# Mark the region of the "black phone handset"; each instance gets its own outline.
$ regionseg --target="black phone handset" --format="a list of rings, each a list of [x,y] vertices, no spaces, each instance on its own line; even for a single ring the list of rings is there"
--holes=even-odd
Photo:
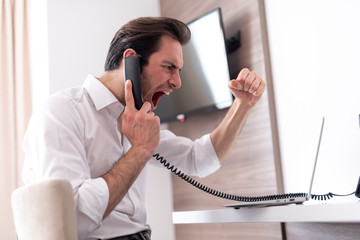
[[[143,103],[143,98],[141,90],[141,70],[140,57],[138,56],[132,56],[128,57],[124,57],[124,71],[125,81],[130,80],[131,80],[132,84],[132,91],[134,99],[135,106],[137,110],[141,110],[140,109]]]

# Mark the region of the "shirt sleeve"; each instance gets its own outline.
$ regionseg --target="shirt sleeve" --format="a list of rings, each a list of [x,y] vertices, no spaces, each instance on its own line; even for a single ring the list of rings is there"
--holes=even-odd
[[[205,177],[217,171],[220,167],[220,163],[210,138],[210,134],[207,134],[200,138],[193,141],[187,138],[178,136],[167,130],[162,130],[159,145],[156,152],[165,159],[171,165],[173,165],[184,173],[188,175],[194,176]],[[149,164],[162,165],[162,164],[154,158],[152,158]]]
[[[28,129],[24,138],[23,147],[25,154],[23,177],[24,183],[30,183],[50,178],[65,178],[71,182],[73,189],[78,229],[79,239],[84,239],[92,231],[100,226],[102,218],[107,206],[109,197],[109,192],[108,187],[104,179],[100,178],[91,179],[89,164],[86,157],[86,152],[83,139],[84,123],[85,119],[81,119],[74,106],[67,100],[60,98],[52,97],[41,110],[34,113],[29,123]]]

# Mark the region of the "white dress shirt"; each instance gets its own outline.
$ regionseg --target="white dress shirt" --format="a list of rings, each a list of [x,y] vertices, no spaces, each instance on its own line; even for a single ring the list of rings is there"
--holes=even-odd
[[[117,120],[124,108],[124,107],[104,85],[94,77],[89,75],[82,86],[64,90],[49,97],[48,101],[38,110],[33,113],[24,140],[23,146],[25,154],[23,177],[24,182],[28,184],[48,178],[64,178],[69,180],[73,187],[79,239],[106,239],[135,233],[150,228],[146,223],[146,214],[144,204],[146,172],[146,166],[126,195],[110,214],[102,221],[103,215],[107,207],[109,198],[109,188],[102,177],[131,147],[129,141],[117,131]],[[220,166],[218,159],[208,134],[197,140],[193,141],[183,137],[179,137],[166,130],[162,130],[157,151],[171,163],[189,175],[204,177],[216,171]],[[153,158],[147,163],[160,166],[159,162]]]

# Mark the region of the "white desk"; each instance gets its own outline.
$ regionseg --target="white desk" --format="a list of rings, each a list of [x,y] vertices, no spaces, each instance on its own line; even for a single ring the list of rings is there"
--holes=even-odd
[[[346,203],[326,202],[312,202],[304,203],[304,205],[293,205],[252,208],[243,208],[237,209],[229,208],[225,208],[214,210],[187,211],[177,212],[173,212],[172,216],[174,224],[184,224],[209,223],[254,222],[260,223],[263,222],[342,222],[346,223],[355,222],[360,223],[360,202],[358,200]]]

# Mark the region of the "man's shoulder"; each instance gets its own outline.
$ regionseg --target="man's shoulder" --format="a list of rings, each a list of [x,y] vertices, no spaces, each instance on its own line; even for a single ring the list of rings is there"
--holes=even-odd
[[[63,89],[47,97],[47,99],[39,106],[34,109],[33,115],[41,116],[45,117],[47,116],[54,117],[58,119],[63,119],[61,118],[72,116],[70,115],[75,115],[75,117],[79,117],[80,112],[83,107],[80,105],[89,105],[88,101],[86,97],[86,90],[82,87],[73,87],[71,88]]]
[[[58,99],[62,99],[68,101],[80,101],[86,93],[86,90],[81,86],[74,86],[76,87],[67,88],[59,91],[49,96],[49,101],[52,101]]]

